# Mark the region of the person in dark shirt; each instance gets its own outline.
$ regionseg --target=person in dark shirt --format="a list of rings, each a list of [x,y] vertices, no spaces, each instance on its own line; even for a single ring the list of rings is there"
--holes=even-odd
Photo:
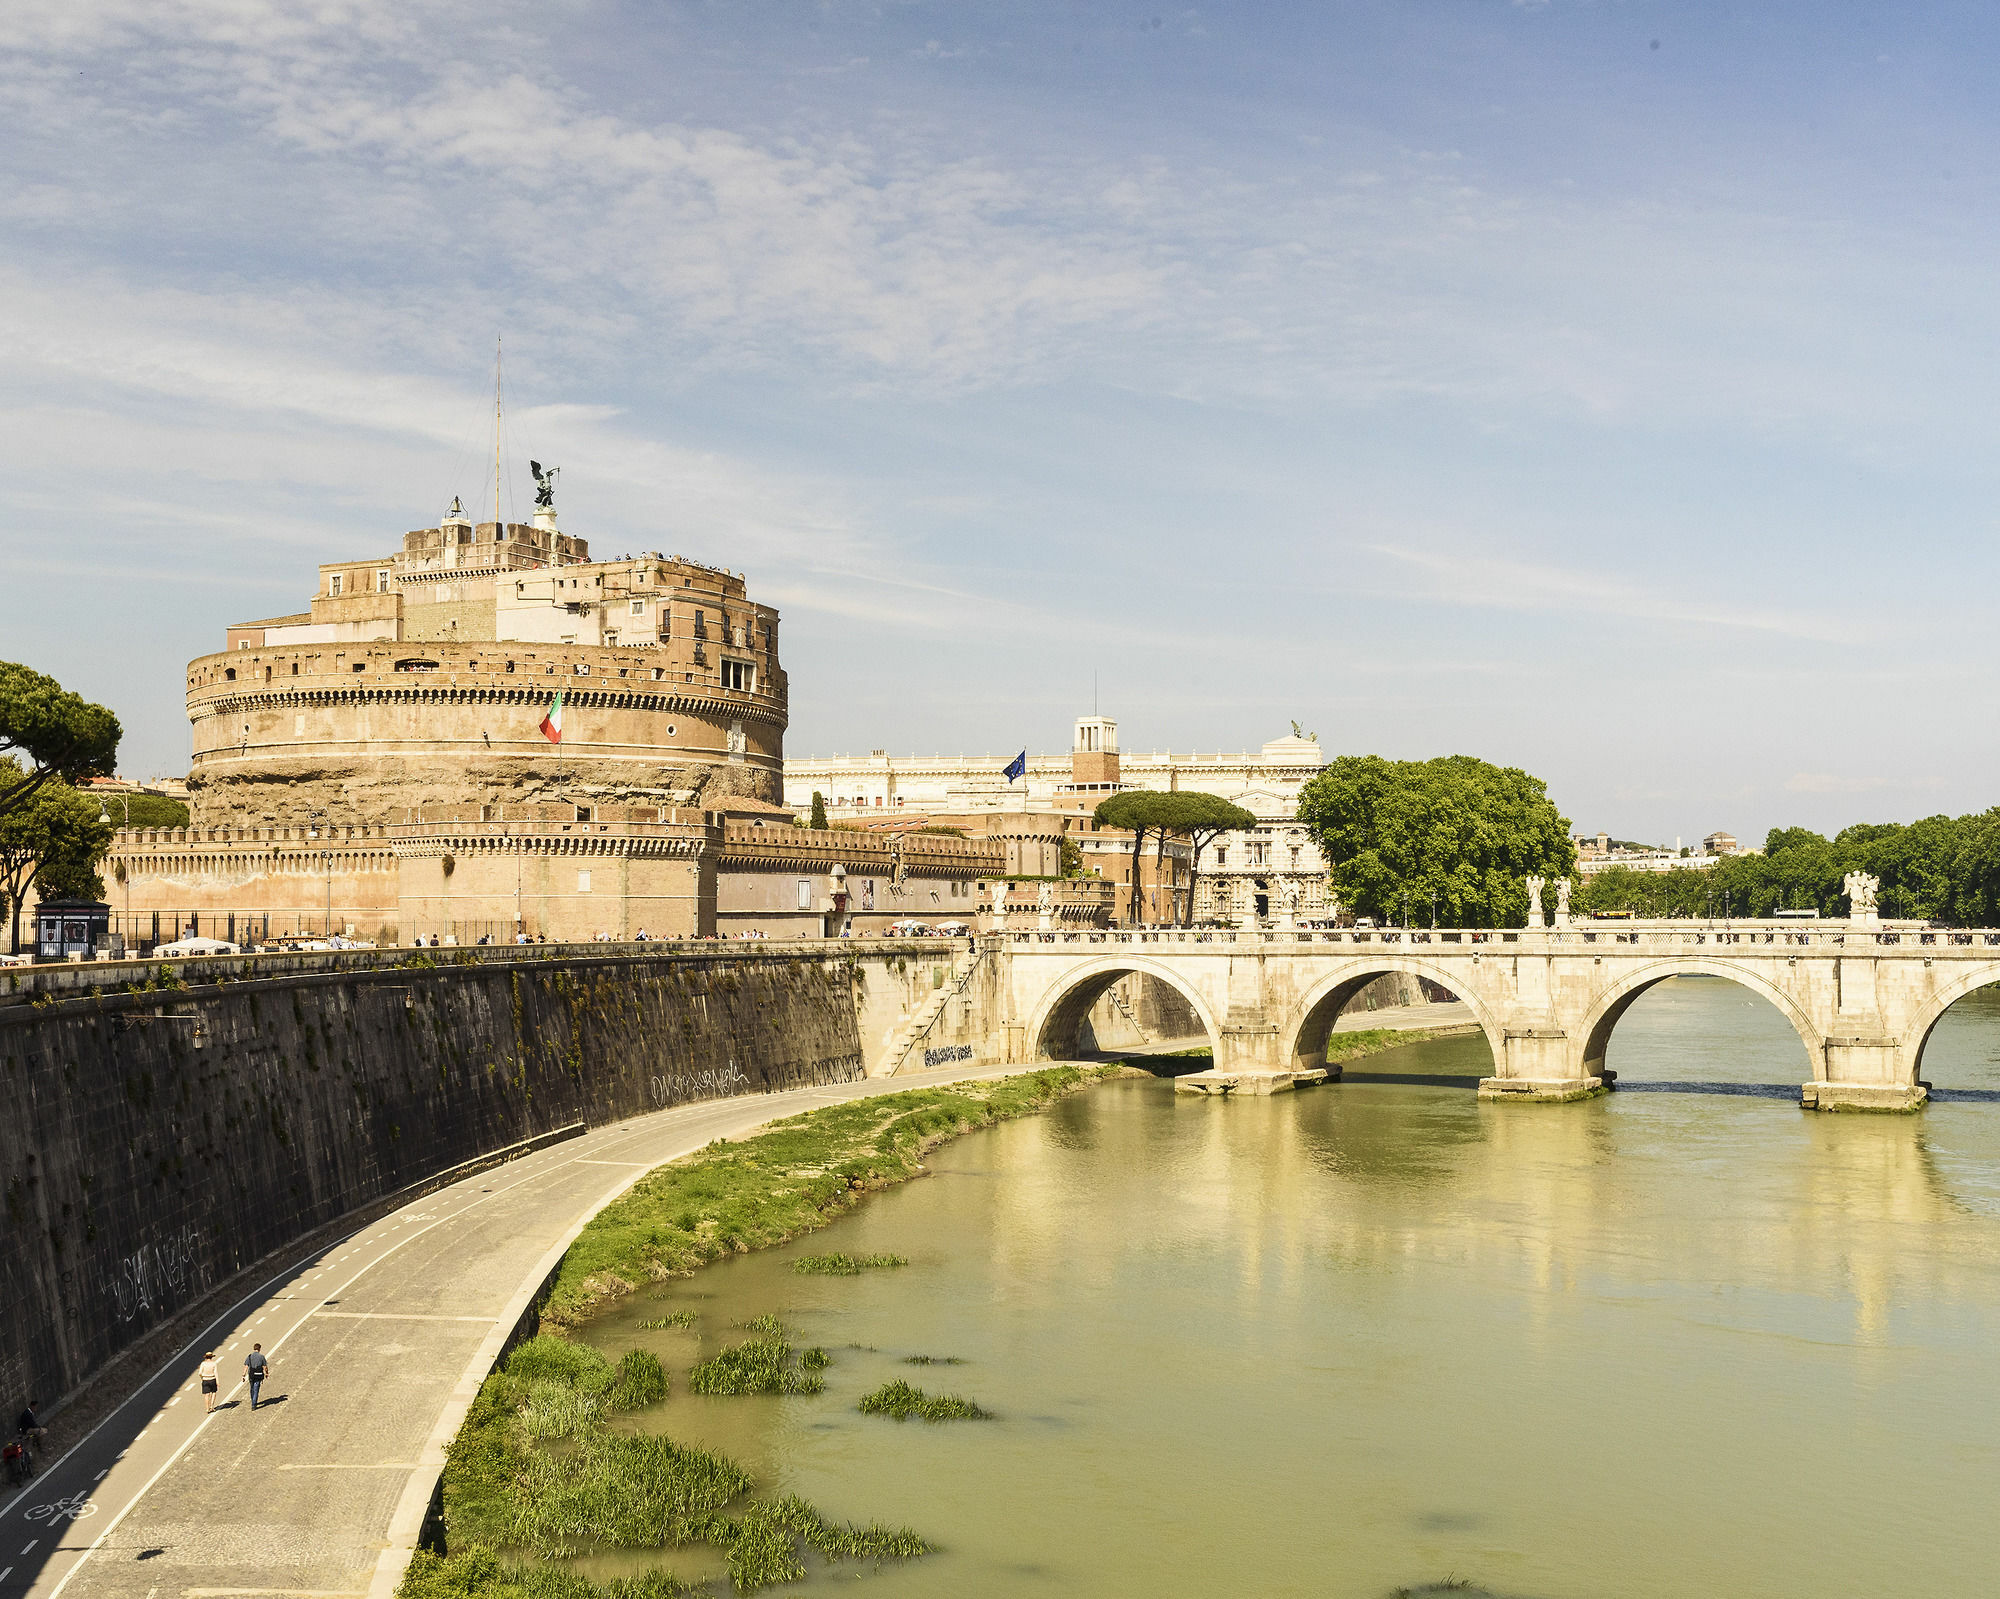
[[[35,1408],[37,1401],[30,1397],[27,1405],[17,1418],[17,1434],[25,1441],[37,1447],[41,1445],[45,1437],[45,1430],[39,1421]]]
[[[254,1411],[258,1406],[261,1386],[268,1378],[270,1367],[267,1357],[261,1352],[261,1343],[253,1343],[252,1350],[244,1362],[250,1390],[250,1408]]]

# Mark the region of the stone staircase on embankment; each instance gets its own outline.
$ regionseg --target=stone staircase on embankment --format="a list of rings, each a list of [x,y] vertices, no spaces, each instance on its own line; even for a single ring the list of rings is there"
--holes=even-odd
[[[946,980],[936,988],[900,1023],[892,1036],[883,1058],[882,1075],[893,1075],[905,1069],[914,1054],[918,1060],[917,1069],[921,1069],[921,1048],[943,1015],[950,1001],[963,993],[967,982],[984,957],[977,949],[956,955]]]

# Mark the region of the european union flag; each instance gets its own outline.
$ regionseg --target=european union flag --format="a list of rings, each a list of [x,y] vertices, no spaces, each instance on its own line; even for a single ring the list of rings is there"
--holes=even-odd
[[[1024,749],[1015,759],[1008,764],[1004,770],[1004,775],[1010,784],[1018,778],[1024,777],[1026,772],[1026,754]]]

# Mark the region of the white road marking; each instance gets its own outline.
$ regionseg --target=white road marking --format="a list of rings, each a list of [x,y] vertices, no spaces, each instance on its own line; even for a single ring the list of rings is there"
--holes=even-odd
[[[465,1322],[491,1325],[494,1318],[490,1316],[464,1315],[437,1315],[414,1313],[365,1313],[322,1310],[319,1314],[321,1319],[408,1320],[434,1322]]]

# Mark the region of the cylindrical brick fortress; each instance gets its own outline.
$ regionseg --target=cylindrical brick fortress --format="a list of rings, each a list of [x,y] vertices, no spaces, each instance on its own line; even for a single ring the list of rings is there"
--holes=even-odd
[[[575,802],[580,805],[648,798],[699,805],[737,794],[781,801],[787,683],[771,646],[755,651],[759,667],[753,692],[717,686],[714,673],[666,646],[614,647],[508,641],[448,642],[429,640],[265,645],[207,655],[189,664],[187,696],[194,748],[189,784],[199,823],[254,828],[325,811],[344,824],[399,822],[418,806]],[[562,693],[562,740],[552,744],[539,725]]]

